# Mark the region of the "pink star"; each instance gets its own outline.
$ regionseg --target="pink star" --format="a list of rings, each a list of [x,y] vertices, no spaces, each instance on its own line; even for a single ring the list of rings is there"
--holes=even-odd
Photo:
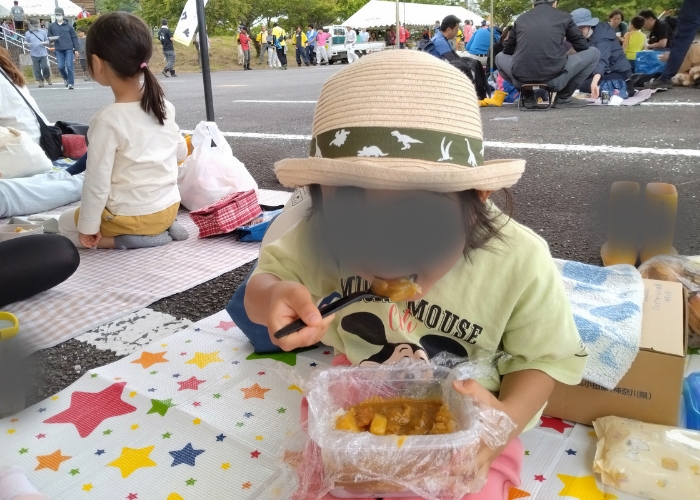
[[[179,391],[189,389],[198,390],[198,386],[207,381],[203,380],[198,380],[194,375],[189,379],[181,382],[177,382],[180,386]]]
[[[251,458],[258,458],[261,454],[261,452],[257,451],[251,452]]]
[[[232,321],[220,321],[219,325],[214,328],[216,328],[221,329],[225,331],[227,331],[230,329],[235,327],[237,325]]]
[[[263,371],[259,372],[258,371],[258,375],[265,375],[265,372]]]
[[[542,475],[535,475],[534,478],[535,482],[536,481],[542,482],[546,480],[546,478]]]
[[[542,415],[541,420],[540,428],[550,428],[555,430],[562,434],[568,428],[572,428],[573,426],[569,424],[558,418],[543,416]]]
[[[186,352],[182,352],[181,351],[180,356],[186,356],[187,354]]]
[[[102,391],[95,393],[76,391],[72,393],[70,407],[62,412],[44,421],[44,423],[72,423],[76,428],[81,438],[87,437],[107,418],[124,415],[136,411],[135,407],[123,401],[121,395],[126,382],[120,382],[111,385]]]
[[[131,500],[136,500],[138,498],[136,493],[130,493],[126,498],[126,499]]]
[[[198,407],[202,404],[199,402],[195,402],[197,401],[193,402],[193,406]]]
[[[325,355],[329,355],[332,353],[329,351],[323,351],[323,354]]]
[[[46,435],[42,433],[41,433],[36,436],[37,439],[41,439],[46,437]]]

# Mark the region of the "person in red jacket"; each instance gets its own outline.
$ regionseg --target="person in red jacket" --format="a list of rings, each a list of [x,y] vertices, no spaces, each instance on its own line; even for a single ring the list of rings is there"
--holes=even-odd
[[[90,17],[90,13],[83,7],[82,11],[78,14],[77,18],[79,19],[88,18]]]
[[[244,70],[250,70],[250,45],[251,39],[248,35],[246,28],[241,28],[241,31],[239,35],[239,42],[244,55]]]
[[[402,22],[399,32],[399,36],[400,48],[404,49],[407,40],[410,36],[408,31],[404,26]]]

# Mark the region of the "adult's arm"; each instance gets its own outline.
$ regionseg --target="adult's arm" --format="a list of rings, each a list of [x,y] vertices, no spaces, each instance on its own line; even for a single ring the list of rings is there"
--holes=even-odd
[[[666,48],[667,44],[668,44],[668,40],[667,38],[663,38],[658,41],[658,42],[647,45],[649,49],[659,49]]]
[[[441,55],[442,58],[449,62],[459,59],[459,56],[453,51],[449,51]]]
[[[664,22],[659,22],[658,31],[658,41],[654,43],[648,45],[648,48],[653,49],[662,49],[667,47],[670,39],[672,35],[672,31],[668,23]]]
[[[515,23],[507,39],[503,43],[503,53],[507,55],[513,55],[516,47],[517,41],[517,23]]]
[[[70,27],[70,34],[73,46],[74,51],[79,52],[80,48],[80,44],[75,29],[72,27]]]
[[[580,30],[573,21],[571,18],[568,26],[567,26],[565,38],[569,41],[576,52],[580,52],[589,49],[589,44],[585,37],[582,35]]]
[[[469,51],[473,43],[475,36],[472,36],[467,44],[465,48],[466,51]]]
[[[623,51],[626,51],[627,47],[628,49],[630,34],[629,32],[625,34],[623,39],[622,46]]]

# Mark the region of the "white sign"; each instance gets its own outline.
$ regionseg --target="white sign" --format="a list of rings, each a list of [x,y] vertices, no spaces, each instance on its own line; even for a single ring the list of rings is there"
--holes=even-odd
[[[196,3],[196,0],[188,0],[184,8],[174,33],[173,40],[184,45],[189,46],[193,39],[198,26]],[[202,0],[206,7],[207,0]]]

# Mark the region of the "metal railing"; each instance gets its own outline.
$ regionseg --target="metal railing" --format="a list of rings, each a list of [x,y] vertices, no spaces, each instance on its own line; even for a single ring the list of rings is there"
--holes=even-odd
[[[5,49],[10,51],[10,47],[21,50],[24,55],[29,51],[27,42],[24,35],[9,30],[3,26],[0,26]],[[48,53],[49,65],[57,66],[56,57]]]

